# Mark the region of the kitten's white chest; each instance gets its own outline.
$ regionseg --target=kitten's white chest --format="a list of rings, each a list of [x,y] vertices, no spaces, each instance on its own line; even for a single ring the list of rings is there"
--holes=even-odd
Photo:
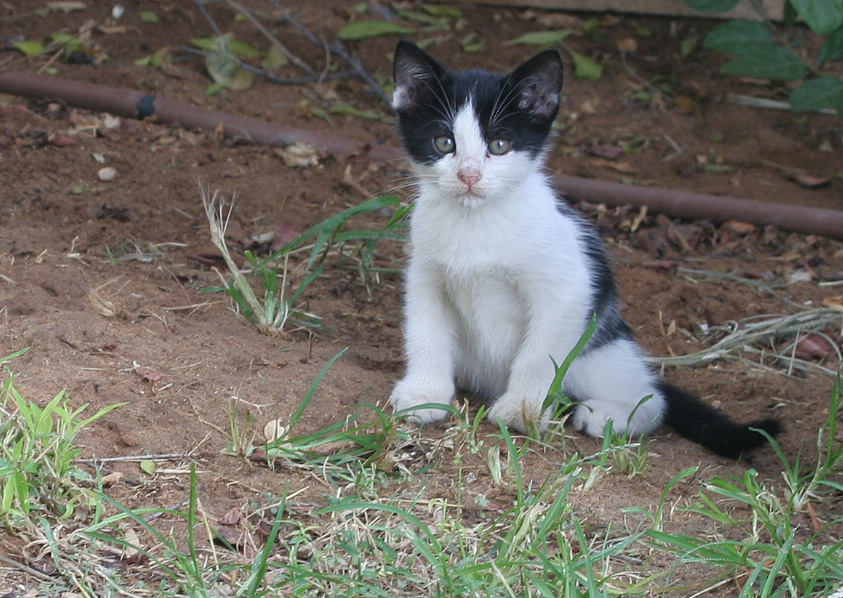
[[[478,268],[468,275],[443,272],[443,286],[447,299],[451,304],[457,318],[457,336],[456,377],[460,385],[488,396],[497,396],[505,390],[513,358],[524,338],[528,300],[521,288],[516,274],[501,267],[490,266],[486,268]]]

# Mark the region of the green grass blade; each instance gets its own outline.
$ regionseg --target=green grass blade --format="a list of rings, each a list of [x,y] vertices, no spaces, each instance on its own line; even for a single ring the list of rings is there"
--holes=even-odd
[[[309,388],[305,396],[290,420],[289,425],[290,431],[303,415],[314,395],[321,381],[331,367],[348,349],[343,349],[329,360],[314,379]]]

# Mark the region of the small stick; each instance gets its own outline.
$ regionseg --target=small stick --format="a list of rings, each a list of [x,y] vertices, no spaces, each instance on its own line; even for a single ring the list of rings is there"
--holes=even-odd
[[[165,511],[174,511],[190,504],[190,500],[186,500],[169,507],[167,507],[161,511],[152,514],[143,520],[148,523],[153,521],[158,518],[162,517],[165,513]]]
[[[341,43],[338,39],[331,47],[332,52],[344,59],[372,89],[379,98],[387,104],[391,106],[391,101],[381,87],[369,73],[364,69],[362,65],[356,57],[347,53],[343,48]]]
[[[130,456],[122,456],[106,458],[99,458],[80,460],[78,462],[87,463],[129,462],[132,461],[157,460],[176,460],[188,458],[192,455],[192,452],[184,454],[180,453],[170,454],[153,454]]]
[[[38,570],[28,566],[15,560],[0,554],[0,561],[7,564],[43,581],[47,582],[54,581],[52,577]]]
[[[229,5],[242,14],[274,45],[285,55],[286,55],[291,62],[311,75],[318,75],[317,72],[292,53],[253,16],[251,12],[234,0],[225,0]]]
[[[206,9],[204,0],[193,0],[213,30],[216,37],[220,37],[222,33],[215,21],[211,16]]]
[[[388,105],[391,105],[391,100],[384,92],[382,88],[368,72],[363,67],[359,60],[346,52],[342,46],[339,39],[328,49],[333,53],[342,59],[353,68],[356,73],[372,88],[376,95]],[[282,12],[285,20],[291,24],[303,34],[313,44],[319,46],[326,46],[326,44],[317,38],[313,33],[290,14],[289,11],[279,5],[277,0],[268,0],[273,7]]]
[[[729,92],[726,96],[727,100],[735,104],[743,106],[767,109],[784,110],[792,111],[792,107],[788,102],[734,93]],[[824,108],[816,111],[822,114],[836,115],[837,111],[833,109]]]

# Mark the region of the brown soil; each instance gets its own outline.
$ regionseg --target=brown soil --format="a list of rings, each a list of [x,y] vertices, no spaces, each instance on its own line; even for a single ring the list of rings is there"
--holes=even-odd
[[[385,405],[392,384],[402,372],[400,274],[386,272],[366,286],[352,258],[327,257],[324,275],[304,293],[306,309],[322,317],[330,333],[298,331],[266,336],[236,316],[222,293],[201,293],[219,282],[197,181],[238,198],[229,237],[238,252],[256,235],[281,228],[298,232],[363,199],[361,188],[378,195],[403,184],[403,165],[371,163],[361,157],[327,156],[314,168],[287,168],[273,149],[148,122],[122,120],[116,128],[105,128],[104,115],[0,95],[0,356],[27,347],[29,352],[10,363],[25,396],[44,402],[66,388],[74,405],[90,404],[90,411],[122,401],[127,404],[90,426],[80,437],[83,455],[101,457],[168,453],[189,454],[200,470],[200,499],[212,518],[290,488],[308,488],[298,501],[323,506],[328,490],[300,472],[271,470],[222,453],[230,443],[229,420],[235,398],[262,423],[292,415],[316,375],[332,356],[348,348],[325,377],[299,427],[305,432],[346,418],[360,400]],[[415,36],[437,40],[428,50],[456,68],[510,69],[534,49],[497,43],[546,25],[580,27],[585,19],[597,19],[600,36],[570,37],[571,47],[604,63],[605,75],[594,83],[567,76],[562,129],[549,166],[563,173],[843,210],[841,119],[740,107],[723,100],[727,90],[777,97],[780,90],[768,83],[730,79],[717,74],[722,57],[701,50],[682,58],[680,42],[710,29],[708,21],[577,15],[549,24],[545,13],[467,5],[456,31]],[[790,313],[795,308],[778,297],[741,282],[684,273],[676,267],[732,274],[778,286],[778,295],[813,306],[841,290],[817,283],[843,279],[843,244],[826,239],[734,224],[681,223],[651,214],[581,205],[607,236],[629,319],[643,344],[655,355],[682,354],[703,348],[699,328],[759,314]],[[201,106],[379,143],[397,144],[391,124],[334,114],[328,124],[317,112],[339,102],[388,113],[357,79],[301,86],[279,86],[257,79],[250,90],[204,95],[210,82],[200,60],[174,61],[161,70],[133,63],[159,48],[188,45],[193,37],[213,34],[193,2],[128,1],[120,32],[105,29],[113,2],[91,0],[84,11],[36,15],[27,0],[0,2],[0,47],[16,35],[38,40],[62,29],[75,33],[93,19],[91,55],[98,64],[51,63],[61,78],[146,90]],[[735,361],[723,361],[706,368],[676,368],[665,373],[741,420],[777,415],[786,424],[781,444],[788,457],[811,452],[831,394],[832,377],[816,374],[788,377]],[[623,521],[622,506],[652,506],[667,482],[687,467],[700,465],[700,473],[676,486],[673,501],[686,505],[712,474],[742,473],[751,465],[769,479],[779,479],[779,463],[771,450],[760,451],[750,463],[722,460],[667,431],[654,438],[646,471],[637,477],[610,476],[594,491],[576,493],[579,514],[595,522]],[[141,487],[115,486],[110,493],[130,506],[171,506],[185,500],[187,475],[145,475],[132,462],[111,466],[142,482]],[[328,40],[351,17],[344,2],[289,3],[295,15],[318,35]],[[394,482],[453,498],[454,455],[446,451],[432,470]],[[353,44],[365,67],[379,79],[388,78],[394,35]],[[492,487],[480,456],[464,454],[462,467],[474,467],[480,482],[463,492],[466,503],[490,492],[511,500],[512,490]],[[212,6],[215,18],[240,39],[265,49],[265,39],[220,3]],[[311,65],[324,65],[324,55],[288,27],[275,29]],[[526,479],[542,481],[560,457],[552,451],[524,459]],[[0,64],[35,71],[46,62],[5,50]],[[400,269],[403,248],[381,244],[377,265]],[[475,31],[487,41],[484,51],[463,55],[458,41]],[[592,453],[600,444],[569,431],[568,446]],[[797,172],[831,180],[816,189],[801,185],[787,174]],[[672,524],[701,534],[701,522],[677,513]],[[638,48],[621,61],[617,41],[637,39]],[[840,504],[817,507],[823,521],[840,516]],[[362,220],[365,226],[382,227],[391,214],[381,212]],[[104,165],[116,168],[115,180],[102,183],[96,174]],[[603,148],[631,146],[617,159],[608,159]],[[158,11],[160,23],[142,22],[142,10]],[[653,81],[662,93],[650,93],[641,80]],[[303,270],[298,258],[291,263],[293,278]],[[434,438],[443,433],[434,427],[421,433]]]

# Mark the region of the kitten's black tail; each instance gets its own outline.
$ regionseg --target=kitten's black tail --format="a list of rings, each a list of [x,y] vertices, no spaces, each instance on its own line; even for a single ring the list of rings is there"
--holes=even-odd
[[[667,401],[667,411],[664,423],[670,426],[680,435],[696,443],[721,456],[738,459],[767,442],[766,438],[754,429],[761,429],[771,436],[777,435],[782,427],[779,421],[771,418],[756,421],[746,425],[735,423],[727,416],[688,391],[662,380],[658,384]]]

